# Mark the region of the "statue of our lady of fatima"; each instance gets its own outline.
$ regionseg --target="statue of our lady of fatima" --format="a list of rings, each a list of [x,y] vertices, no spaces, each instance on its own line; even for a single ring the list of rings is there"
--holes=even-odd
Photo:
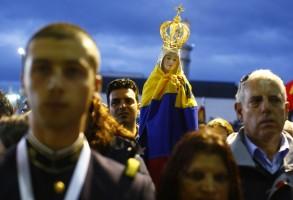
[[[151,175],[156,185],[161,171],[169,156],[176,142],[188,131],[196,130],[198,126],[197,104],[193,94],[191,86],[184,73],[180,58],[180,50],[189,37],[190,33],[189,26],[185,23],[181,21],[180,15],[183,10],[182,6],[177,7],[177,14],[172,21],[167,21],[161,24],[160,29],[160,33],[163,43],[161,54],[154,68],[143,87],[139,128],[140,142],[145,149],[145,158]]]

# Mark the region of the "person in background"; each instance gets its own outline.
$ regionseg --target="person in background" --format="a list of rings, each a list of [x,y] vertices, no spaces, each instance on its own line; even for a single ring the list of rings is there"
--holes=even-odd
[[[128,131],[120,131],[115,134],[115,150],[110,153],[114,159],[123,160],[128,157],[128,158],[135,157],[140,163],[141,169],[140,171],[145,174],[149,174],[145,164],[141,156],[144,154],[143,150],[138,143],[138,130],[137,119],[140,111],[139,94],[139,90],[137,84],[133,80],[126,78],[121,78],[111,81],[107,86],[107,103],[110,114],[115,118],[118,123],[124,127]],[[119,158],[121,155],[122,159]]]
[[[3,155],[6,151],[8,149],[12,147],[17,144],[22,137],[27,133],[28,129],[28,114],[30,113],[25,113],[20,115],[4,116],[0,119],[0,154]]]
[[[283,130],[284,124],[288,116],[288,111],[289,105],[286,99],[286,92],[284,84],[280,77],[269,70],[265,69],[259,69],[243,77],[239,84],[236,96],[235,109],[238,119],[242,122],[243,126],[237,133],[230,134],[227,140],[230,145],[241,174],[244,197],[247,200],[273,200],[293,199],[293,192],[292,188],[293,178],[292,174],[293,172],[293,138]]]
[[[121,79],[116,79],[110,82],[107,87],[107,102],[110,114],[122,125],[131,132],[132,136],[131,136],[134,140],[138,135],[137,118],[139,114],[140,105],[138,97],[139,93],[139,90],[135,82],[130,79],[123,78]]]
[[[5,94],[0,91],[0,119],[3,116],[11,116],[14,112],[13,106],[12,105],[9,101],[5,95]]]
[[[99,96],[95,95],[93,99],[92,104],[90,110],[90,115],[88,119],[87,127],[85,133],[86,136],[90,143],[91,147],[107,157],[109,157],[125,165],[129,165],[129,160],[136,161],[131,158],[135,158],[139,162],[137,166],[137,171],[143,174],[147,175],[149,174],[146,167],[144,162],[140,156],[140,150],[135,140],[134,140],[132,132],[131,132],[122,125],[117,122],[113,116],[109,113],[108,109],[101,101]]]
[[[288,132],[293,138],[293,122],[292,121],[286,120],[286,121],[284,125],[284,131]]]
[[[218,131],[223,137],[225,140],[228,136],[228,135],[234,132],[232,125],[226,120],[222,118],[216,118],[212,120],[207,123],[207,126],[217,128],[220,130]]]
[[[236,164],[230,149],[228,145],[218,131],[218,129],[202,125],[198,131],[194,131],[187,134],[177,143],[168,161],[159,186],[157,194],[157,199],[162,200],[201,200],[205,199],[222,200],[242,200],[242,193],[240,187],[240,179]]]
[[[83,133],[91,101],[95,91],[99,91],[101,84],[101,77],[97,71],[101,62],[99,51],[92,37],[78,26],[66,23],[53,23],[42,28],[34,34],[28,42],[26,48],[26,54],[24,60],[23,86],[31,111],[29,118],[29,128],[27,136],[23,137],[16,147],[9,150],[0,161],[0,198],[14,200],[23,199],[40,199],[44,200],[75,199],[89,200],[94,199],[122,199],[126,200],[143,199],[155,199],[151,179],[138,173],[131,178],[124,176],[125,167],[91,149]]]

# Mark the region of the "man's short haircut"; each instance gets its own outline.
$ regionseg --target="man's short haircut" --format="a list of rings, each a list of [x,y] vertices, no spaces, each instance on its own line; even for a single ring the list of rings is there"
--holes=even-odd
[[[5,95],[5,94],[0,91],[0,117],[5,116],[11,116],[13,114],[13,110],[14,110],[12,105]]]
[[[244,93],[247,83],[251,81],[252,80],[258,79],[261,80],[269,80],[276,83],[279,87],[280,87],[282,96],[286,102],[287,97],[286,93],[286,89],[283,81],[279,76],[275,74],[271,71],[267,69],[258,69],[242,77],[239,83],[237,92],[235,96],[236,100],[236,103],[243,103],[244,97]]]
[[[98,54],[96,57],[90,56],[88,60],[92,67],[94,67],[95,71],[97,70],[100,64],[100,58],[99,51],[93,38],[84,30],[80,27],[76,25],[67,23],[52,23],[42,28],[35,33],[29,40],[26,47],[26,51],[24,52],[29,52],[29,48],[32,42],[37,39],[50,38],[58,40],[63,40],[70,39],[78,41],[82,41],[84,37],[89,39],[94,45],[97,49]],[[27,54],[26,53],[25,56],[25,60],[27,56]]]
[[[137,102],[139,101],[139,91],[138,87],[134,81],[130,79],[126,78],[121,78],[123,79],[116,79],[110,82],[107,87],[107,102],[108,106],[110,105],[110,101],[109,98],[110,94],[113,90],[124,89],[132,89],[134,91]]]

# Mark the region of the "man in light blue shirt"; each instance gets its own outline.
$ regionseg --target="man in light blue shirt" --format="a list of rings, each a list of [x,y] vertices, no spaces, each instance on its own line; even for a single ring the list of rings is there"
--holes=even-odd
[[[288,115],[289,104],[286,100],[286,91],[283,81],[275,74],[268,70],[261,69],[255,71],[250,74],[245,76],[240,82],[236,96],[235,110],[239,119],[243,123],[243,127],[238,132],[228,137],[227,141],[231,146],[234,156],[239,167],[242,180],[242,186],[244,193],[244,199],[249,200],[257,200],[276,199],[280,200],[285,199],[293,199],[293,192],[291,184],[293,180],[292,174],[293,170],[293,138],[288,134],[283,131],[283,127]]]
[[[274,155],[272,160],[269,159],[264,151],[253,143],[245,134],[244,137],[244,142],[252,158],[256,161],[266,170],[272,174],[273,174],[279,170],[279,169],[283,164],[283,160],[289,150],[289,144],[287,139],[285,135],[283,134],[281,134],[281,143],[278,152]]]

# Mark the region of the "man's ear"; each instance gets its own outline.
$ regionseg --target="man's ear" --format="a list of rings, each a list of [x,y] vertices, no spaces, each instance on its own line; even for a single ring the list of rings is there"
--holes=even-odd
[[[96,74],[95,81],[95,91],[99,93],[100,93],[102,89],[102,76],[98,74]]]
[[[235,111],[238,119],[241,121],[243,121],[242,108],[242,104],[240,103],[235,103],[234,106]]]

